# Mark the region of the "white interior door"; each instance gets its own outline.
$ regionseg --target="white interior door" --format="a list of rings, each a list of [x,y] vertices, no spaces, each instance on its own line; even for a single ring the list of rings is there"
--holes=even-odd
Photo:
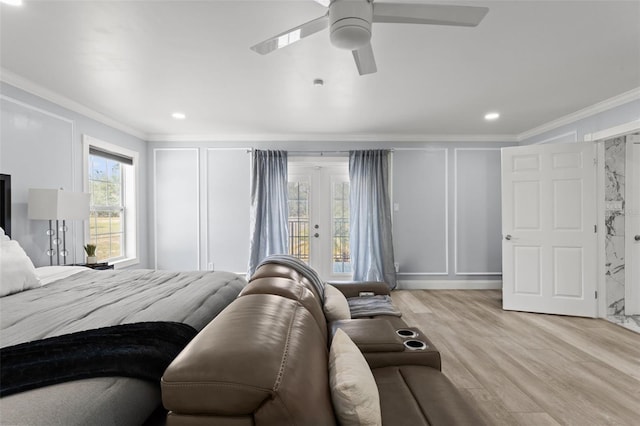
[[[533,312],[595,317],[597,313],[596,296],[596,223],[595,148],[593,143],[573,143],[502,148],[503,309]]]
[[[625,289],[625,315],[635,315],[640,314],[640,135],[632,135],[627,137],[627,148],[626,153],[628,160],[626,163],[628,166],[626,183],[628,188],[625,205],[626,234],[625,239],[627,241],[626,248],[628,252],[626,256],[625,269],[626,278]]]

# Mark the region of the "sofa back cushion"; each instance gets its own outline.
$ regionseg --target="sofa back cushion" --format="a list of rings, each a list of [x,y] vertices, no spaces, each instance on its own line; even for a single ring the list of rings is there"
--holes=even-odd
[[[242,289],[238,297],[253,294],[272,294],[298,301],[311,313],[322,333],[326,343],[328,335],[327,321],[321,305],[316,296],[309,290],[307,286],[290,278],[276,277],[265,277],[254,279]]]
[[[328,352],[325,340],[313,315],[297,300],[270,294],[246,294],[233,302],[195,337],[167,369],[162,379],[162,396],[165,407],[172,412],[173,419],[183,416],[210,419],[209,424],[224,423],[224,417],[252,417],[256,426],[276,424],[335,425],[328,380]]]
[[[249,282],[262,278],[276,278],[274,277],[288,278],[300,283],[309,289],[321,304],[324,296],[318,292],[318,290],[314,284],[302,274],[290,266],[276,263],[267,263],[259,266],[253,275],[249,280]]]

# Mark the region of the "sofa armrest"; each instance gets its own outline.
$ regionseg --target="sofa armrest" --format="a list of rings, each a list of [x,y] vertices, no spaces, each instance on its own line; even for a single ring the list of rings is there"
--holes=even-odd
[[[362,282],[330,282],[326,283],[335,287],[343,293],[346,298],[363,296],[386,295],[390,295],[390,290],[387,284],[383,282],[366,281]]]
[[[361,351],[371,368],[379,368],[391,366],[414,365],[428,366],[441,371],[441,360],[440,353],[430,340],[418,329],[404,325],[398,328],[386,319],[375,318],[373,319],[356,319],[335,321],[331,323],[331,335],[333,336],[338,328],[343,330],[351,339]],[[405,342],[423,343],[417,348],[405,345]],[[396,330],[413,333],[409,335],[399,335]]]

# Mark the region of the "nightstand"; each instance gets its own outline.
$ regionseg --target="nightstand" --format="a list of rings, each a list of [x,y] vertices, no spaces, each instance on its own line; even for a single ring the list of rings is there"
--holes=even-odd
[[[70,264],[67,266],[81,266],[89,268],[96,270],[107,270],[114,269],[114,265],[110,265],[106,262],[101,263],[90,264],[84,263]]]

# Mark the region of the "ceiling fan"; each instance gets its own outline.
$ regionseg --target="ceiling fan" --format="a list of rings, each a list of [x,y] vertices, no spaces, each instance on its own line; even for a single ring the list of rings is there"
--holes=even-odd
[[[326,14],[261,42],[251,47],[254,51],[263,55],[291,44],[330,26],[330,39],[332,44],[339,48],[351,50],[360,75],[375,73],[377,69],[371,43],[371,23],[399,23],[462,26],[474,27],[478,25],[490,9],[483,7],[408,3],[396,3],[374,2],[370,0],[313,0],[329,9]]]

